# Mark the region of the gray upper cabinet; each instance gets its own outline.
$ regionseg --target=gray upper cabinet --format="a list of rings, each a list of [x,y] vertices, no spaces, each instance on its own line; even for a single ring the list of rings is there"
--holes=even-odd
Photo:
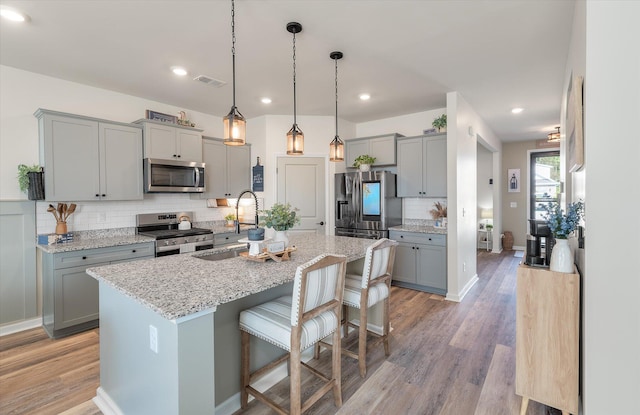
[[[39,109],[35,114],[39,121],[40,163],[44,166],[45,198],[50,201],[129,200],[143,200],[142,185],[143,181],[142,158],[142,130],[137,126],[46,110]]]
[[[134,122],[143,126],[144,132],[144,158],[150,158],[176,160],[181,160],[193,162],[203,162],[202,147],[202,132],[203,130],[164,123],[158,121],[142,119]]]
[[[251,188],[251,149],[250,145],[238,146],[231,146],[225,145],[221,139],[206,137],[203,140],[203,157],[206,167],[206,183],[207,191],[197,196],[201,198],[229,198],[238,196],[241,191]]]
[[[446,133],[432,136],[422,136],[399,139],[397,143],[398,166],[397,172],[398,197],[447,197],[447,167],[446,163],[447,151]]]
[[[402,136],[396,133],[378,136],[352,139],[345,141],[345,162],[347,167],[352,167],[355,158],[361,155],[367,154],[376,158],[374,166],[391,166],[396,165],[396,142],[397,138]]]

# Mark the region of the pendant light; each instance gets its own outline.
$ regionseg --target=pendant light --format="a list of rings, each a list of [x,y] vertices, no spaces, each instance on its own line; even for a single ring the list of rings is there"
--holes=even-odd
[[[236,106],[235,59],[235,5],[234,0],[232,0],[231,24],[232,32],[232,50],[233,86],[233,104],[228,115],[223,118],[224,130],[224,144],[236,146],[240,146],[245,144],[246,128],[246,120],[238,110]]]
[[[330,58],[334,60],[335,64],[335,125],[336,131],[335,136],[333,140],[330,144],[330,161],[335,162],[344,161],[344,142],[340,138],[338,134],[338,60],[343,57],[343,53],[339,51],[335,51],[330,53]]]
[[[287,31],[293,34],[293,90],[294,102],[293,100],[294,120],[293,125],[287,134],[287,155],[302,155],[304,148],[304,134],[299,128],[296,121],[296,51],[296,33],[300,33],[302,30],[301,24],[296,22],[289,22],[286,27]]]
[[[548,134],[547,141],[547,142],[554,143],[560,141],[560,127],[558,126],[559,127],[554,127],[558,130],[554,132]]]

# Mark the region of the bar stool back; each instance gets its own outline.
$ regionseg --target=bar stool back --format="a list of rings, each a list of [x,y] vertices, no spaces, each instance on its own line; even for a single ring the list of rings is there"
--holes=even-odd
[[[297,268],[292,296],[285,296],[240,312],[241,346],[242,350],[241,367],[241,407],[246,409],[249,394],[266,404],[280,414],[301,414],[332,389],[337,408],[342,405],[341,389],[340,342],[340,316],[343,297],[346,268],[346,257],[335,255],[321,255]],[[290,406],[289,411],[251,386],[251,382],[288,359],[290,360]],[[333,333],[334,345],[332,349],[332,375],[328,377],[301,361],[301,352]],[[250,368],[250,335],[256,336],[285,350],[289,353],[251,373]],[[312,373],[324,381],[323,385],[302,404],[301,399],[301,367],[309,369]]]

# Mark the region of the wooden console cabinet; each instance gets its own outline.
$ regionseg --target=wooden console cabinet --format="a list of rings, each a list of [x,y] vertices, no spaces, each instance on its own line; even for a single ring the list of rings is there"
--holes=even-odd
[[[580,277],[574,268],[574,273],[559,273],[548,270],[521,265],[517,272],[516,350],[516,394],[522,396],[521,415],[526,413],[528,402],[531,399],[562,411],[563,414],[578,414],[579,352],[580,289]]]

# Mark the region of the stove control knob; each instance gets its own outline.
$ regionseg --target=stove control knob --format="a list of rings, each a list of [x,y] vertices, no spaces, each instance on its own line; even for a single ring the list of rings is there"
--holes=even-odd
[[[176,241],[174,240],[175,241],[171,241],[171,245],[176,245]]]
[[[168,241],[164,241],[164,245],[167,246],[169,245],[169,242]]]

